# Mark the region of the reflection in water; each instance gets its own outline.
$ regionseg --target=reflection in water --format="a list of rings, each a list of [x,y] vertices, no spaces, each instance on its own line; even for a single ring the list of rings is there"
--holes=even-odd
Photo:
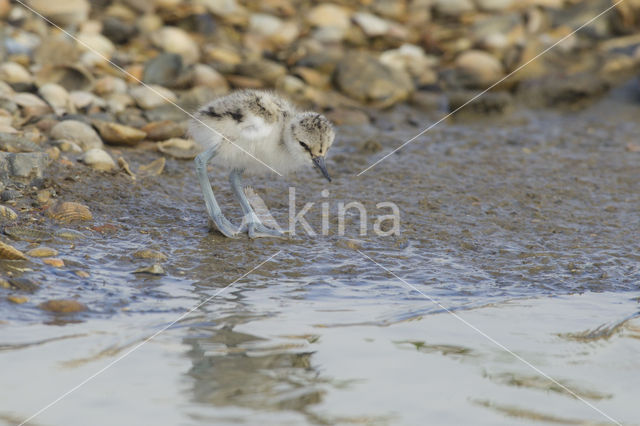
[[[196,401],[217,406],[225,406],[229,405],[269,410],[293,410],[308,415],[307,407],[321,401],[324,391],[316,386],[321,383],[320,374],[312,367],[312,353],[283,351],[276,348],[258,353],[243,347],[242,342],[250,342],[259,338],[225,329],[211,338],[187,338],[184,342],[192,346],[188,356],[193,360],[193,365],[188,374],[195,379],[193,392]]]

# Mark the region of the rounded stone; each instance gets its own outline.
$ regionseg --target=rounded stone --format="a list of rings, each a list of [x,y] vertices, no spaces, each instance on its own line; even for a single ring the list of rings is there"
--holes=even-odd
[[[65,120],[57,124],[51,129],[50,136],[53,139],[70,141],[81,147],[83,151],[97,148],[101,148],[103,144],[101,139],[92,127],[82,122],[74,120]]]
[[[504,73],[503,67],[499,60],[490,54],[486,52],[478,50],[469,50],[459,55],[455,62],[456,67],[461,76],[468,86],[484,86],[492,84],[496,82],[503,77]]]
[[[109,171],[115,168],[116,166],[115,162],[111,156],[104,150],[95,148],[89,150],[83,155],[82,160],[83,162],[96,170],[103,171]]]

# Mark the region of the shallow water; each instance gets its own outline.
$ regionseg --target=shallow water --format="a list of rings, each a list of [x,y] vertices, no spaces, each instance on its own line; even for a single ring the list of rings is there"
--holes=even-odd
[[[80,173],[59,183],[59,192],[88,203],[94,215],[94,229],[76,225],[88,238],[69,242],[58,239],[45,243],[58,249],[68,267],[57,269],[35,262],[20,265],[34,270],[24,274],[42,285],[23,306],[0,301],[4,322],[0,324],[1,401],[0,422],[16,425],[108,365],[116,363],[33,419],[33,424],[335,424],[575,424],[640,423],[637,407],[640,337],[639,305],[640,255],[639,153],[626,150],[627,143],[638,143],[640,106],[615,95],[584,112],[574,113],[519,111],[501,119],[448,121],[359,177],[354,175],[421,129],[409,123],[427,119],[417,111],[402,108],[380,115],[373,127],[341,128],[328,165],[336,180],[328,186],[314,173],[269,182],[253,179],[254,186],[281,225],[287,224],[289,184],[295,183],[297,208],[315,202],[306,218],[317,233],[321,230],[322,202],[330,205],[329,235],[307,236],[300,227],[292,240],[229,240],[209,231],[191,162],[169,160],[163,176],[132,181],[127,177]],[[381,237],[371,231],[377,215],[389,213],[374,206],[381,201],[395,201],[401,212],[401,236]],[[367,236],[360,236],[357,216],[347,221],[344,237],[338,233],[338,202],[361,201],[369,211]],[[36,307],[42,300],[75,297],[89,306],[89,312],[68,316],[44,313]],[[133,251],[147,246],[168,254],[163,277],[131,273],[153,262],[132,257]],[[121,152],[134,167],[156,158],[157,154],[125,150]],[[227,192],[218,197],[228,211],[238,210]],[[226,183],[223,173],[212,170],[212,181]],[[374,152],[365,141],[381,142],[382,151]],[[136,350],[137,346],[165,327],[170,328]],[[203,301],[203,305],[174,324],[175,320]],[[494,342],[499,343],[531,364],[527,365]],[[90,272],[90,278],[78,278],[76,269]],[[271,260],[242,277],[273,255]]]

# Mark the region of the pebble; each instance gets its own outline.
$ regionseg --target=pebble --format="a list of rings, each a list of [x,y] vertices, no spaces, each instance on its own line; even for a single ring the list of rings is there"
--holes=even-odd
[[[335,71],[334,78],[339,88],[348,95],[362,102],[370,102],[381,107],[386,107],[407,99],[414,89],[413,84],[409,75],[405,71],[389,67],[370,55],[361,53],[354,53],[353,55],[349,55],[339,62]]]
[[[41,261],[46,264],[57,268],[61,268],[65,266],[64,262],[62,259],[58,258],[46,258]]]
[[[58,251],[52,248],[42,246],[40,247],[34,248],[30,250],[25,253],[29,256],[34,257],[53,257],[58,255]]]
[[[102,149],[97,148],[93,148],[86,151],[82,158],[83,163],[87,164],[94,169],[100,171],[109,171],[113,170],[116,166],[116,164],[112,157],[105,151]]]
[[[147,86],[139,86],[130,90],[130,94],[141,108],[146,109],[152,109],[163,105],[167,103],[173,103],[177,101],[177,97],[173,92],[166,88],[158,85],[149,85]]]
[[[438,14],[456,17],[462,14],[472,12],[475,10],[475,4],[470,0],[434,0],[434,8]]]
[[[90,126],[80,121],[72,120],[64,120],[55,125],[50,132],[50,136],[52,139],[65,140],[70,141],[81,147],[84,152],[92,149],[102,148],[103,143],[96,131]]]
[[[12,153],[0,152],[0,179],[4,179],[3,175],[8,177],[27,178],[33,177],[42,178],[42,177],[50,162],[49,156],[43,152],[17,153]]]
[[[71,101],[69,92],[63,87],[55,83],[46,83],[37,90],[39,94],[51,107],[56,115],[60,115],[61,116],[67,113],[75,114],[75,105]]]
[[[92,93],[87,91],[77,90],[73,90],[69,95],[70,100],[74,108],[82,110],[88,110],[94,107],[104,108],[106,105],[106,101],[96,96]]]
[[[67,299],[57,299],[55,300],[50,300],[39,305],[38,306],[40,309],[51,312],[64,314],[82,312],[88,310],[87,306],[82,303],[75,300]]]
[[[28,260],[24,253],[12,246],[0,240],[0,259],[13,260]]]
[[[13,239],[17,240],[33,242],[37,242],[51,239],[51,234],[45,230],[32,226],[25,226],[17,225],[17,226],[4,227],[4,233]]]
[[[111,144],[132,146],[143,140],[148,135],[144,131],[128,126],[111,122],[96,121],[92,124],[97,128],[100,135],[105,142]]]
[[[22,108],[24,116],[28,117],[41,116],[46,114],[50,112],[51,110],[48,104],[41,99],[35,95],[30,93],[17,93],[12,97],[12,101],[16,104]]]
[[[23,304],[27,302],[28,302],[29,299],[27,297],[23,296],[13,295],[9,295],[8,297],[7,295],[7,300],[12,303],[17,304]]]
[[[150,249],[142,249],[134,252],[133,255],[134,257],[142,259],[151,259],[162,262],[167,260],[169,258],[164,254],[156,250]]]
[[[475,0],[476,4],[480,10],[490,12],[498,12],[502,11],[507,10],[511,7],[515,0]]]
[[[28,139],[20,136],[16,134],[8,134],[0,133],[0,151],[15,153],[22,152],[33,152],[41,150],[40,146],[34,143]]]
[[[382,36],[386,34],[390,31],[391,27],[390,22],[375,15],[370,13],[363,12],[359,12],[354,14],[352,18],[355,23],[361,28],[368,37],[373,37]]]
[[[165,275],[166,273],[162,266],[159,264],[153,264],[152,266],[139,268],[140,269],[135,270],[134,273],[138,274],[145,273],[143,274],[161,275]]]
[[[5,62],[0,65],[0,80],[10,84],[25,84],[27,85],[33,83],[33,77],[25,67],[17,63],[13,62]]]
[[[196,86],[204,86],[214,88],[218,90],[220,95],[229,91],[229,84],[223,75],[211,66],[200,64],[196,64],[193,68],[193,84]]]
[[[25,278],[19,277],[21,278],[11,278],[6,282],[9,284],[9,288],[12,289],[32,293],[39,289],[39,284],[31,279]]]
[[[200,150],[193,140],[180,138],[173,138],[166,141],[158,143],[157,146],[159,151],[175,158],[187,160],[194,159],[196,155],[200,152]]]
[[[115,45],[106,37],[100,33],[88,32],[82,32],[77,35],[80,50],[85,50],[81,58],[81,63],[86,66],[91,67],[98,65],[111,59],[112,56],[115,51]]]
[[[175,53],[162,53],[146,62],[144,69],[142,80],[146,83],[151,84],[155,84],[163,86],[172,86],[177,80],[184,68],[182,56]]]
[[[170,120],[165,120],[163,121],[151,122],[142,127],[141,130],[145,132],[149,140],[160,141],[184,136],[185,132],[185,128],[180,124]]]
[[[152,42],[166,52],[180,55],[186,64],[192,64],[198,61],[200,57],[200,51],[198,46],[194,40],[189,35],[189,34],[180,28],[168,26],[160,29],[152,34],[151,37]]]
[[[312,8],[306,15],[306,20],[309,25],[317,27],[335,27],[346,33],[351,24],[351,18],[349,10],[347,8],[331,3],[322,3]]]
[[[455,63],[458,73],[458,78],[466,87],[473,88],[483,88],[496,82],[505,75],[502,64],[492,55],[486,52],[478,50],[469,50],[459,55],[456,59]]]
[[[16,220],[18,217],[17,213],[12,209],[6,206],[0,205],[0,221],[4,222]]]
[[[66,0],[62,1],[40,0],[29,0],[28,5],[55,23],[64,27],[80,25],[88,19],[90,8],[89,0]]]
[[[79,231],[78,231],[71,229],[64,228],[57,230],[54,234],[56,237],[68,240],[72,240],[85,239],[86,235]]]

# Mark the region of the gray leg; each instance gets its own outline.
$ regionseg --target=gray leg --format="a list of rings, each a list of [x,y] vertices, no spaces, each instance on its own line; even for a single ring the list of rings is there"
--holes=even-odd
[[[233,169],[229,177],[232,190],[240,202],[247,225],[248,233],[250,238],[265,237],[283,237],[282,233],[276,230],[267,227],[263,225],[255,213],[248,200],[243,190],[241,183],[242,169]]]
[[[207,163],[218,153],[219,145],[208,149],[200,154],[195,158],[196,170],[199,181],[203,194],[207,210],[210,218],[215,224],[219,231],[224,235],[228,237],[235,237],[240,230],[230,222],[222,213],[213,193],[207,172]]]

